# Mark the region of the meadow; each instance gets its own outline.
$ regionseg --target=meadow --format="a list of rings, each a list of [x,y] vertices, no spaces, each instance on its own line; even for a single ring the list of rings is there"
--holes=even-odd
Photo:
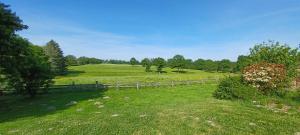
[[[69,92],[66,89],[65,92],[54,92],[44,95],[40,95],[35,99],[25,99],[22,97],[7,97],[1,102],[0,121],[0,134],[31,134],[29,135],[46,134],[68,135],[77,134],[113,134],[124,135],[131,134],[135,135],[144,134],[172,135],[193,134],[220,134],[224,135],[241,134],[268,134],[272,135],[277,134],[294,134],[300,131],[300,114],[295,110],[291,110],[287,112],[276,112],[262,107],[258,107],[257,103],[242,101],[218,100],[212,97],[212,92],[216,89],[216,85],[212,84],[203,85],[185,86],[171,88],[147,88],[139,90],[132,89],[122,90],[85,90]],[[300,106],[299,102],[293,101],[292,104]]]
[[[256,101],[230,100],[219,100],[214,98],[212,94],[217,87],[217,83],[207,83],[194,85],[170,87],[143,88],[139,90],[132,88],[118,90],[114,89],[94,89],[90,88],[76,89],[69,88],[50,90],[49,93],[40,95],[33,99],[11,96],[4,96],[0,98],[1,102],[0,113],[0,135],[5,134],[60,134],[115,134],[122,135],[131,134],[135,135],[144,134],[172,135],[191,134],[291,134],[300,132],[300,101],[292,96],[286,99],[270,98],[261,98]],[[208,72],[197,70],[184,69],[185,73],[180,73],[174,72],[174,69],[166,68],[164,73],[160,74],[153,72],[145,72],[143,67],[139,66],[104,64],[92,65],[75,66],[69,67],[69,74],[62,76],[58,76],[55,80],[55,84],[69,84],[73,81],[80,84],[94,83],[96,80],[102,83],[109,83],[117,80],[122,82],[151,81],[159,82],[174,80],[197,80],[207,78],[223,77],[229,75],[229,73]],[[266,105],[270,102],[279,101],[278,108],[271,108]],[[288,110],[283,109],[288,106]]]
[[[221,78],[230,74],[226,73],[210,72],[205,72],[200,70],[184,69],[183,72],[185,73],[177,73],[175,69],[168,68],[164,68],[164,72],[160,74],[156,72],[154,65],[152,68],[152,72],[145,72],[145,68],[139,65],[131,66],[133,65],[119,64],[89,64],[91,65],[73,66],[69,66],[69,73],[64,76],[59,76],[55,78],[55,85],[68,84],[72,84],[73,80],[77,84],[93,84],[97,81],[107,84],[108,83],[123,82],[127,83],[136,82],[161,82],[168,81],[197,80],[208,78]]]

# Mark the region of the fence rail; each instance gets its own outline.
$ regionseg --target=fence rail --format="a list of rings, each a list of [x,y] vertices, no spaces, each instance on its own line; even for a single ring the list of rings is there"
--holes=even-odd
[[[97,81],[96,80],[94,84],[77,84],[74,82],[73,82],[69,85],[54,85],[49,88],[53,89],[57,89],[68,88],[77,89],[96,88],[102,89],[113,88],[119,90],[117,89],[126,88],[135,88],[138,90],[142,88],[151,87],[173,87],[183,85],[205,84],[211,83],[215,83],[219,82],[219,78],[211,78],[209,79],[194,80],[176,81],[171,81],[153,82],[133,82],[129,83],[125,82],[119,82],[117,81],[113,83],[103,83],[103,84]]]

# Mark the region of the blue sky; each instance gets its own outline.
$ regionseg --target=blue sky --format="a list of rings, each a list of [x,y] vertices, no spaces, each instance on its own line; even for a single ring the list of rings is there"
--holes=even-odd
[[[36,45],[43,45],[51,39],[53,39],[59,43],[65,54],[72,54],[76,56],[84,56],[95,57],[103,59],[122,59],[127,60],[133,56],[139,59],[146,57],[158,57],[169,58],[176,54],[181,54],[188,58],[194,59],[201,58],[219,60],[224,58],[234,60],[240,55],[249,53],[249,48],[264,41],[273,40],[288,44],[293,47],[297,47],[300,42],[300,0],[75,0],[3,0],[1,1],[12,6],[10,7],[30,28],[18,33],[27,38]]]

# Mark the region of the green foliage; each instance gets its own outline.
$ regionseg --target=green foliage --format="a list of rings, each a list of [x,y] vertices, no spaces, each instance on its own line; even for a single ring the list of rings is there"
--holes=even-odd
[[[297,57],[298,65],[298,69],[300,69],[300,52],[298,51]]]
[[[240,55],[238,58],[235,69],[233,70],[236,72],[241,72],[245,67],[250,65],[252,63],[250,57],[248,56]]]
[[[130,64],[130,62],[128,61],[122,60],[110,59],[108,60],[104,60],[103,64],[104,63],[111,64]]]
[[[194,61],[195,69],[202,70],[204,70],[205,64],[206,61],[203,59],[198,59]]]
[[[44,47],[45,54],[49,57],[49,60],[51,64],[52,70],[56,75],[60,75],[65,74],[67,69],[66,68],[65,58],[64,58],[62,50],[60,48],[58,43],[53,40],[50,40]]]
[[[261,44],[257,45],[250,49],[250,53],[249,57],[250,57],[252,62],[255,63],[265,62],[272,63],[281,64],[285,65],[287,72],[287,83],[288,83],[294,78],[297,76],[297,68],[299,64],[298,57],[298,51],[299,50],[290,48],[288,45],[284,44],[284,45],[279,43],[279,42],[270,41],[266,43],[265,42]]]
[[[213,94],[214,97],[220,99],[252,99],[254,98],[259,94],[257,90],[254,88],[250,86],[246,85],[242,83],[241,77],[227,77],[220,82],[217,89],[216,90]]]
[[[178,69],[177,70],[177,72],[178,72],[185,67],[186,63],[185,58],[181,55],[175,55],[173,58],[168,60],[168,63],[169,67],[174,68]]]
[[[9,41],[11,37],[11,36],[15,35],[15,32],[21,30],[29,28],[21,22],[23,21],[14,13],[10,10],[8,5],[4,5],[6,4],[0,2],[0,34],[1,50],[0,48],[1,53],[0,54],[3,55],[7,53],[9,53],[10,47],[13,47],[13,45],[9,45]]]
[[[163,68],[166,66],[166,62],[163,58],[157,57],[159,58],[155,58],[151,61],[153,61],[153,66],[154,64],[157,68],[157,72],[161,73]]]
[[[130,64],[133,65],[137,65],[139,63],[133,56],[130,60]]]
[[[89,58],[87,57],[82,56],[81,58],[80,56],[77,60],[78,64],[80,65],[84,65],[89,64]]]
[[[18,46],[14,44],[13,43],[16,37],[16,36],[15,32],[24,29],[28,28],[27,27],[26,25],[22,24],[22,20],[14,13],[9,9],[9,6],[4,4],[0,2],[0,64],[0,78],[1,76],[0,83],[1,87],[9,87],[8,83],[14,82],[11,80],[14,80],[18,78],[18,66],[20,66],[19,62],[21,62],[23,57],[20,57],[27,51],[23,51],[28,47],[23,45]]]
[[[185,60],[185,64],[184,68],[189,69],[196,69],[196,65],[195,67],[194,62],[192,59],[187,59]]]
[[[151,67],[152,63],[150,59],[148,58],[144,58],[141,62],[142,66],[147,68],[144,69],[146,70],[144,71],[149,72],[151,71]]]
[[[6,75],[7,79],[6,81],[10,84],[8,86],[6,89],[16,90],[19,93],[28,94],[32,97],[35,96],[36,92],[41,89],[47,89],[52,82],[53,77],[52,75],[50,63],[48,62],[48,58],[44,53],[43,49],[40,47],[32,45],[29,41],[20,37],[16,37],[12,40],[12,44],[16,46],[22,46],[22,50],[18,50],[22,52],[21,56],[16,56],[16,58],[18,63],[14,63],[12,62],[3,64],[6,65],[14,64],[15,66],[13,70],[14,72]]]
[[[218,62],[218,71],[227,72],[232,72],[234,67],[233,63],[229,60],[228,59],[224,59]]]
[[[77,61],[79,65],[94,64],[99,64],[103,63],[103,60],[95,58],[84,57],[83,55],[83,57],[79,57],[77,60]]]
[[[31,97],[35,96],[36,92],[41,89],[42,89],[46,90],[52,83],[53,76],[51,72],[51,66],[49,62],[48,63],[48,58],[44,53],[43,48],[36,46],[30,45],[30,51],[31,53],[27,56],[27,60],[24,67],[20,72],[24,82],[26,84],[24,88],[23,89],[26,93],[30,94]]]
[[[69,66],[74,66],[78,65],[78,63],[77,58],[73,55],[67,55],[66,57],[65,55],[66,65]]]
[[[19,93],[29,94],[33,97],[39,89],[47,88],[51,83],[52,75],[49,62],[43,51],[40,47],[34,46],[27,40],[15,34],[16,31],[21,30],[27,28],[27,26],[22,24],[22,22],[7,6],[0,2],[0,52],[0,71],[0,81],[1,89],[17,91]]]
[[[208,71],[212,72],[213,71],[230,72],[232,72],[235,67],[235,63],[230,61],[231,60],[225,59],[224,59],[220,61],[207,60],[201,59],[197,59],[194,63],[194,65],[195,69]]]
[[[213,71],[217,71],[218,67],[218,63],[213,61],[214,60],[206,60],[205,63],[204,67],[203,65],[203,70],[210,71],[210,72]]]
[[[75,56],[71,55],[68,55],[65,57],[66,63],[69,67],[70,66],[84,65],[89,64],[100,64],[104,63],[104,60],[103,60],[96,58],[83,57],[79,57],[78,60]]]

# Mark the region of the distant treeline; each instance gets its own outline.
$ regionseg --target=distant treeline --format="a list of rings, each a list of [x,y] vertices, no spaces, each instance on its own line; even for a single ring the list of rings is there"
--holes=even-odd
[[[103,64],[101,63],[110,64],[130,64],[130,62],[129,61],[121,60],[117,60],[113,59],[105,60],[92,57],[86,57],[84,56],[76,58],[74,55],[67,55],[66,57],[65,55],[66,64],[69,66],[85,65],[88,64]]]
[[[208,59],[209,60],[202,59],[198,59],[194,61],[191,59],[186,59],[181,55],[175,55],[173,58],[166,60],[162,58],[159,58],[162,68],[165,67],[169,67],[174,68],[178,70],[178,72],[183,69],[193,69],[209,71],[233,72],[237,71],[236,62],[233,62],[227,59],[219,60],[221,61],[216,61]],[[150,69],[151,65],[155,65],[155,60],[158,58],[150,58],[152,59],[146,58],[141,61],[141,62],[135,59],[134,57],[129,60],[131,61],[121,60],[116,60],[114,59],[106,60],[90,57],[86,57],[84,56],[76,58],[74,55],[68,55],[65,57],[66,63],[69,66],[73,66],[91,64],[125,64],[138,65],[142,65],[145,67],[150,66],[145,70],[150,70]]]

